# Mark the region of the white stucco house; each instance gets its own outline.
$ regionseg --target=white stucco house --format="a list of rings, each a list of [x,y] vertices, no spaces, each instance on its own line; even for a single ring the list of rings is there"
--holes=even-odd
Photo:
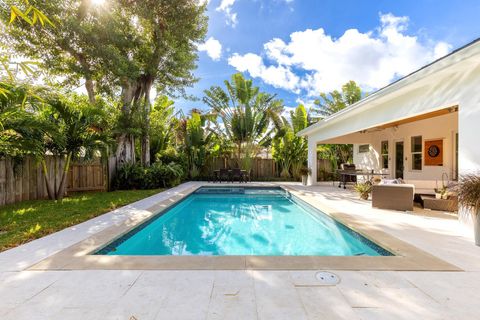
[[[469,44],[381,89],[343,110],[297,133],[308,138],[308,164],[313,172],[317,172],[317,144],[354,144],[354,163],[358,168],[385,172],[392,178],[400,177],[423,192],[433,191],[436,185],[442,181],[442,175],[450,180],[456,180],[459,174],[471,171],[480,171],[480,38]],[[309,184],[316,184],[316,174],[309,177]]]

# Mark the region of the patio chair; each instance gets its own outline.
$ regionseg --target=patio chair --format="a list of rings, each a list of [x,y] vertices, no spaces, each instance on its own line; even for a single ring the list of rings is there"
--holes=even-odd
[[[233,169],[232,170],[231,179],[232,183],[235,179],[238,179],[239,182],[245,182],[244,177],[244,175],[241,169],[237,168]]]
[[[219,182],[220,180],[219,176],[220,178],[219,170],[213,170],[211,175],[210,178],[211,182],[216,183],[214,182]]]
[[[246,184],[246,182],[251,182],[250,170],[245,170],[241,173],[243,173],[243,178]]]
[[[219,170],[218,179],[220,183],[224,180],[228,182],[230,179],[230,174],[228,169],[221,169]]]

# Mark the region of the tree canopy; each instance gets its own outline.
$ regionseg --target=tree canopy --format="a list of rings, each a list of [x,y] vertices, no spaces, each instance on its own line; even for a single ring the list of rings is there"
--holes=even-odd
[[[143,163],[148,165],[150,161],[149,118],[151,105],[150,96],[154,86],[159,93],[184,94],[184,89],[197,81],[192,71],[196,68],[197,52],[197,43],[203,42],[207,28],[207,18],[205,14],[205,5],[201,5],[195,0],[181,0],[177,1],[163,0],[128,0],[110,1],[103,6],[97,6],[90,0],[53,0],[34,2],[35,6],[41,12],[47,13],[55,28],[32,28],[28,22],[22,21],[8,26],[8,32],[4,32],[1,37],[2,41],[8,43],[19,53],[39,61],[49,74],[61,77],[65,86],[75,88],[83,83],[88,94],[90,102],[93,103],[97,94],[117,95],[122,112],[120,121],[123,125],[124,133],[119,133],[117,139],[117,156],[121,162],[133,161],[135,149],[133,143],[134,137],[130,134],[135,112],[142,112],[144,129],[141,138],[142,151],[141,158]],[[3,11],[9,9],[14,2],[7,0],[2,8]],[[3,25],[8,25],[10,17],[1,14]]]

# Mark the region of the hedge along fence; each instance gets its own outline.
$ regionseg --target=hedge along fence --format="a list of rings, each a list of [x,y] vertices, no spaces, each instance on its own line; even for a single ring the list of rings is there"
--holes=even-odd
[[[251,177],[253,180],[258,179],[267,179],[269,178],[276,179],[280,178],[280,174],[282,170],[281,166],[276,161],[272,159],[254,158],[256,159],[252,159],[252,164]],[[237,159],[214,158],[209,160],[206,165],[209,176],[212,176],[214,170],[229,168],[237,168],[239,167]],[[322,159],[317,159],[317,177],[319,181],[328,180],[329,173],[333,171],[330,161]]]
[[[40,163],[36,162],[31,158],[27,158],[20,162],[16,162],[9,158],[0,159],[0,205],[4,205],[27,200],[46,199],[48,198],[44,174]],[[98,159],[94,162],[90,163],[71,163],[67,177],[66,192],[85,191],[103,191],[107,190],[106,167]],[[56,186],[60,185],[61,176],[65,160],[54,156],[47,156],[46,161],[49,181]]]

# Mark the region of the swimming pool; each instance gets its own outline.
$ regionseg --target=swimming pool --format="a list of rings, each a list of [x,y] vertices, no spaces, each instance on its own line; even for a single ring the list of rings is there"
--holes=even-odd
[[[126,255],[139,256],[162,255],[206,255],[225,256],[248,255],[271,256],[389,256],[393,254],[297,198],[281,188],[237,187],[202,187],[172,207],[135,228],[112,242],[95,253],[99,255]]]

